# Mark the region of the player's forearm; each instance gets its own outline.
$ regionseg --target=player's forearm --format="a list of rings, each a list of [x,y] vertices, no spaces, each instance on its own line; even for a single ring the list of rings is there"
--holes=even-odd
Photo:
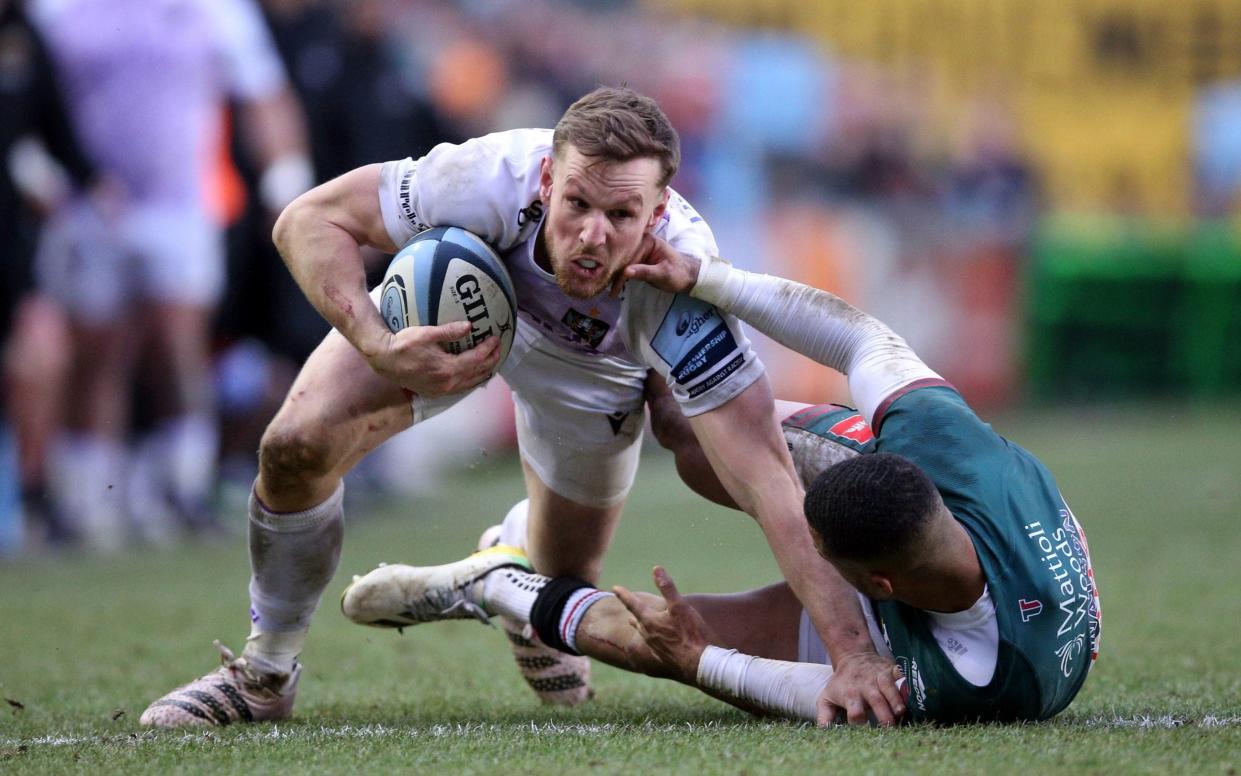
[[[807,523],[802,516],[799,501],[797,517],[781,517],[774,513],[759,522],[784,577],[808,613],[835,664],[843,663],[849,655],[875,652],[855,590],[815,549]]]
[[[849,376],[851,393],[868,421],[873,421],[875,408],[895,390],[916,380],[940,377],[920,360],[904,340],[883,323],[829,292],[779,277],[743,271],[718,258],[703,259],[691,294],[737,316],[755,328],[788,347]]]
[[[388,332],[365,287],[365,275],[358,236],[341,226],[316,195],[316,189],[293,202],[280,216],[273,231],[273,239],[286,265],[303,293],[320,314],[366,356],[376,353]]]

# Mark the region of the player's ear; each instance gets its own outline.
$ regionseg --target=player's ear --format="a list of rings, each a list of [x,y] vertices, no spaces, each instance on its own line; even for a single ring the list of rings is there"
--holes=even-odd
[[[891,599],[893,590],[891,579],[885,574],[877,572],[870,572],[869,576],[872,588],[874,592],[871,597],[883,600]]]
[[[654,210],[646,226],[647,230],[652,230],[665,213],[670,194],[669,188],[665,186],[662,190],[659,201]]]
[[[545,204],[550,201],[552,188],[553,166],[553,157],[550,155],[543,158],[540,165],[539,197]]]

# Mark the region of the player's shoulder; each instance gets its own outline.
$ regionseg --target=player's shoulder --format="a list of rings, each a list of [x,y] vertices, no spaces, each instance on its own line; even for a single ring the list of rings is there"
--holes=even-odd
[[[542,159],[551,153],[551,129],[515,129],[491,133],[469,139],[461,143],[442,143],[434,147],[424,159],[437,167],[437,172],[442,175],[455,174],[463,179],[483,181],[494,184],[536,179]]]
[[[665,240],[676,249],[687,254],[702,257],[719,255],[719,250],[712,232],[706,221],[689,202],[688,200],[674,189],[669,186],[669,198],[664,212],[653,231],[656,236]]]
[[[551,150],[551,130],[517,129],[479,136],[458,144],[440,143],[419,160],[399,162],[389,189],[395,197],[408,205],[411,212],[418,213],[413,226],[457,225],[477,233],[500,250],[505,250],[529,236],[531,224],[538,221],[543,209],[538,202],[540,162]]]
[[[494,132],[475,138],[478,142],[499,156],[519,162],[532,162],[536,164],[551,153],[553,130],[545,128],[520,128]]]

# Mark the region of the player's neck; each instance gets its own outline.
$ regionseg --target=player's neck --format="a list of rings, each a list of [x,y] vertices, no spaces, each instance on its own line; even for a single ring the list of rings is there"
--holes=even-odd
[[[533,249],[533,258],[536,265],[540,268],[549,273],[554,273],[554,269],[547,249],[546,224],[546,219],[539,226],[534,242]]]
[[[909,573],[898,598],[908,604],[917,608],[939,612],[958,612],[971,608],[982,595],[987,583],[974,546],[967,532],[953,519],[952,530],[936,552],[915,570]]]

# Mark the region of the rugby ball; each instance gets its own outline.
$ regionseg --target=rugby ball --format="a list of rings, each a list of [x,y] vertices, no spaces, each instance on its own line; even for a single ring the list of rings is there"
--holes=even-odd
[[[501,338],[501,366],[511,349],[515,328],[516,302],[512,281],[501,259],[489,245],[476,235],[458,227],[437,227],[419,233],[393,257],[380,287],[379,304],[381,314],[389,329],[394,333],[406,327],[468,321],[471,325],[470,334],[445,344],[445,349],[455,355],[474,347],[490,336]]]

